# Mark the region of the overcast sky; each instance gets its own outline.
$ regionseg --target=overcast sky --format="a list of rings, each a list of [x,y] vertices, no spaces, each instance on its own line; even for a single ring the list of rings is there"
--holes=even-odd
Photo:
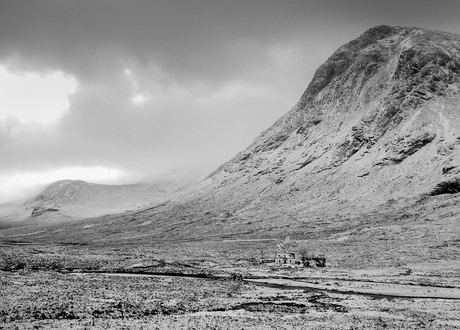
[[[144,0],[0,0],[0,203],[34,193],[43,184],[61,179],[81,179],[94,182],[122,183],[147,179],[170,168],[194,166],[215,167],[228,160],[251,143],[257,135],[295,105],[317,69],[337,48],[362,34],[366,29],[382,24],[419,27],[460,33],[460,1],[323,0],[319,1],[222,0]]]

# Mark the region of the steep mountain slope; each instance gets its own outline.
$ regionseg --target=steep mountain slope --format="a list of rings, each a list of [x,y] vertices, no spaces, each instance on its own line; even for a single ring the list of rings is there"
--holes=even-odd
[[[459,214],[460,168],[460,35],[414,28],[379,26],[366,31],[363,35],[338,49],[318,70],[297,105],[262,134],[248,147],[202,182],[176,194],[166,204],[130,213],[88,220],[93,226],[90,231],[78,231],[80,227],[52,228],[60,231],[60,239],[76,240],[89,239],[95,241],[108,239],[165,240],[204,239],[238,237],[278,237],[289,235],[312,239],[352,239],[362,245],[369,241],[369,228],[380,228],[382,235],[392,237],[402,245],[411,244],[411,249],[420,249],[440,235],[448,242],[454,242],[458,234],[456,220]],[[434,232],[422,221],[438,221]],[[388,251],[398,246],[396,241],[392,241]],[[409,226],[407,234],[401,226]]]
[[[460,113],[459,109],[460,51],[460,38],[456,35],[413,28],[396,28],[380,26],[367,31],[357,39],[338,49],[318,70],[309,86],[295,107],[256,139],[254,143],[224,166],[212,179],[213,188],[224,187],[221,194],[263,194],[262,199],[284,200],[288,194],[289,203],[322,207],[330,201],[345,201],[368,206],[382,203],[390,199],[435,193],[434,187],[441,182],[455,182],[460,170]]]

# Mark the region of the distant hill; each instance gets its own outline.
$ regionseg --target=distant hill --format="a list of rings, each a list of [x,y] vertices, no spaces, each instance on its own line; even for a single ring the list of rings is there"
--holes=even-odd
[[[183,187],[191,184],[204,175],[188,170],[175,170],[158,177],[147,183],[143,183],[120,185],[109,185],[90,183],[78,180],[63,180],[52,183],[36,196],[24,202],[13,202],[0,205],[0,223],[4,226],[25,224],[20,220],[27,220],[40,223],[57,223],[68,220],[72,220],[123,212],[127,210],[133,210],[157,204],[166,200],[169,196]]]

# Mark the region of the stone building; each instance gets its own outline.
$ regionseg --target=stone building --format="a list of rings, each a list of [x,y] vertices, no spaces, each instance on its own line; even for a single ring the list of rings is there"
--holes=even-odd
[[[276,253],[275,256],[275,264],[290,264],[292,265],[301,264],[300,260],[297,257],[295,253],[289,252],[284,252],[282,253]]]

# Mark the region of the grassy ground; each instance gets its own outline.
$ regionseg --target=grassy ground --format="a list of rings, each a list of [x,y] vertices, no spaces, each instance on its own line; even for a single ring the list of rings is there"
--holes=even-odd
[[[402,329],[460,329],[460,300],[406,299],[378,299],[366,296],[347,295],[307,290],[283,290],[247,284],[235,278],[215,280],[171,277],[128,277],[97,274],[79,275],[61,272],[64,270],[143,271],[221,274],[242,273],[246,276],[299,277],[334,286],[341,280],[370,281],[358,283],[372,287],[372,282],[408,283],[429,285],[458,286],[458,265],[436,267],[432,264],[412,265],[410,274],[407,267],[372,269],[347,269],[330,266],[324,269],[301,269],[279,268],[258,262],[261,247],[274,244],[264,241],[207,242],[157,246],[31,245],[3,245],[0,251],[0,267],[6,271],[0,272],[0,329],[31,329],[38,328],[61,329]]]

